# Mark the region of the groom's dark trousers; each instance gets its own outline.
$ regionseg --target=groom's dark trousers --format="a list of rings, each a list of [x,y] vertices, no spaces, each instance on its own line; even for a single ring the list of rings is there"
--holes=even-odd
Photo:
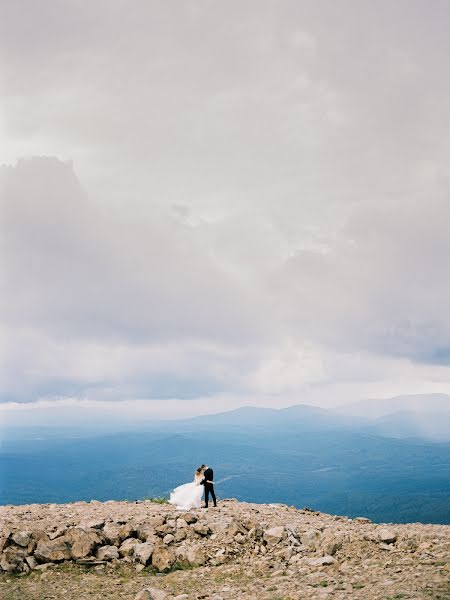
[[[212,482],[213,480],[213,471],[211,468],[207,468],[204,473],[204,479],[203,481],[205,493],[205,508],[208,508],[209,495],[210,493],[215,507],[217,505],[216,498],[214,490],[214,486]],[[208,483],[209,480],[212,483]]]
[[[216,498],[214,490],[214,485],[205,482],[204,486],[205,490],[205,506],[207,509],[209,500],[209,494],[211,494],[212,499],[215,507],[216,506],[217,506]]]

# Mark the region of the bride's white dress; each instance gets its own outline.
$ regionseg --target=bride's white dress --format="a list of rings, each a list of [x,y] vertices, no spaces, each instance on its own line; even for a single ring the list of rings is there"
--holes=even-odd
[[[192,482],[181,485],[174,489],[172,493],[170,494],[169,503],[174,505],[181,510],[188,510],[201,507],[201,500],[203,495],[204,489],[200,482],[203,478],[203,476],[196,476]]]

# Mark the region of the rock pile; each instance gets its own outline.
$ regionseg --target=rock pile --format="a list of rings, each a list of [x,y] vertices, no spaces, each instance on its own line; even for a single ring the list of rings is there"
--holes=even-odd
[[[281,505],[261,505],[241,503],[232,500],[222,502],[219,508],[186,512],[178,511],[169,505],[161,505],[148,502],[131,503],[123,502],[57,504],[1,507],[2,527],[0,533],[0,568],[3,572],[24,574],[46,570],[54,565],[70,562],[100,570],[113,570],[125,565],[138,572],[167,573],[185,569],[200,568],[198,573],[217,568],[237,568],[243,573],[256,573],[289,583],[290,578],[306,577],[315,582],[314,574],[329,573],[327,580],[344,581],[351,571],[350,585],[354,587],[367,579],[368,574],[380,571],[386,580],[385,564],[397,564],[397,577],[391,578],[393,583],[409,573],[416,573],[415,565],[435,566],[434,576],[447,578],[450,552],[450,527],[434,525],[375,525],[365,518],[350,519]],[[142,600],[150,594],[142,590]]]

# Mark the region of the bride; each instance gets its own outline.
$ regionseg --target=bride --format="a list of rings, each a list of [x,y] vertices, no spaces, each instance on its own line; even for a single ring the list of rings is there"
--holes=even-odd
[[[187,510],[201,507],[201,501],[204,489],[200,482],[204,479],[203,475],[205,468],[204,464],[197,469],[196,469],[193,482],[187,483],[177,487],[173,491],[170,495],[169,503],[174,505],[181,510]]]

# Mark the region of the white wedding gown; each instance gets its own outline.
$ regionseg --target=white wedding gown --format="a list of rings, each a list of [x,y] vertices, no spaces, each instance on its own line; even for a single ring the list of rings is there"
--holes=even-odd
[[[181,485],[174,489],[172,493],[170,494],[169,503],[174,505],[181,510],[188,510],[201,507],[201,502],[204,491],[204,487],[199,483],[203,479],[202,475],[198,477],[195,477],[193,482],[188,483]]]

